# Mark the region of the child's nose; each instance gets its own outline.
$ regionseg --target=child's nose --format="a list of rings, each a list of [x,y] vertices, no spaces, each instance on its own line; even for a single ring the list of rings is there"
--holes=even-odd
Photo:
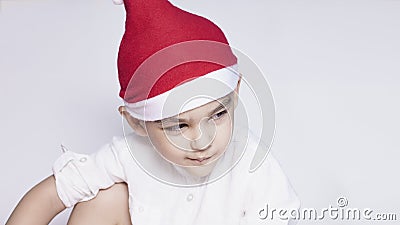
[[[192,141],[190,145],[193,151],[194,150],[199,150],[203,151],[206,150],[211,147],[212,139],[213,138],[204,138],[202,137],[202,138],[195,140]],[[204,135],[203,136],[207,136],[205,135]]]
[[[215,138],[216,134],[216,126],[214,121],[210,121],[206,118],[201,120],[199,124],[193,130],[193,132],[190,145],[193,150],[205,150],[209,148]]]

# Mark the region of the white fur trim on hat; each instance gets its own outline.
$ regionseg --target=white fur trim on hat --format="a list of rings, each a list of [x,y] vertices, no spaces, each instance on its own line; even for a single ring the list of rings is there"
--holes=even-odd
[[[234,91],[237,86],[240,76],[237,69],[238,65],[236,63],[235,65],[217,70],[178,86],[173,89],[154,97],[134,103],[129,103],[125,101],[124,102],[128,112],[135,118],[146,121],[154,121],[168,118],[198,107],[223,97]]]

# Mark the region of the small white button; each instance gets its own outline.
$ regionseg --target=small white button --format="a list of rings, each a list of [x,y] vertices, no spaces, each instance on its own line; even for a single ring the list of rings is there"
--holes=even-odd
[[[86,157],[82,157],[81,159],[80,157],[80,162],[82,162],[82,163],[87,161],[87,158]]]
[[[192,201],[193,199],[193,194],[189,194],[187,197],[187,201]]]
[[[145,210],[144,209],[141,205],[139,208],[139,212],[141,213]]]

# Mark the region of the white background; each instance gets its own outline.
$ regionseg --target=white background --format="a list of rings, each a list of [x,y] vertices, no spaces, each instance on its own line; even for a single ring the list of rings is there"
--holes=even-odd
[[[174,0],[178,6],[209,18],[222,27],[232,45],[249,55],[261,68],[270,83],[275,99],[277,110],[277,129],[273,150],[302,201],[302,207],[321,209],[330,205],[336,206],[337,197],[345,196],[349,201],[349,208],[373,208],[376,212],[397,213],[400,221],[400,183],[398,178],[400,150],[399,138],[400,118],[400,1],[394,0],[265,0],[261,1],[203,0]],[[122,103],[118,96],[119,87],[116,72],[116,58],[118,46],[123,32],[124,10],[122,6],[114,6],[111,1],[43,0],[2,0],[0,7],[0,122],[1,151],[0,164],[1,177],[0,188],[0,223],[5,222],[15,205],[28,189],[51,173],[52,162],[62,153],[59,146],[62,142],[72,151],[90,153],[111,140],[112,136],[122,135],[121,120],[116,108]],[[367,222],[325,220],[316,222],[304,221],[299,224],[363,224]],[[65,224],[67,212],[55,219],[52,224]],[[397,224],[395,221],[381,224]],[[369,224],[379,224],[375,220]]]

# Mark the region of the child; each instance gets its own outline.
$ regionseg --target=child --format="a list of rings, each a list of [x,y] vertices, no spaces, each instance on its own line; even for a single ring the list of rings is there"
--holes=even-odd
[[[124,4],[127,13],[125,33],[121,42],[118,58],[118,69],[121,88],[120,95],[126,105],[118,107],[120,112],[134,132],[112,141],[90,156],[67,151],[56,161],[53,168],[54,174],[35,187],[24,197],[11,216],[7,224],[45,224],[66,207],[71,207],[79,202],[91,200],[102,190],[122,182],[127,184],[127,190],[112,188],[101,193],[127,192],[129,211],[132,224],[290,224],[294,221],[276,219],[263,221],[259,216],[266,203],[271,207],[288,209],[299,208],[299,202],[287,179],[270,153],[263,164],[253,172],[248,171],[260,140],[238,122],[244,118],[237,118],[237,108],[240,103],[238,93],[242,77],[237,71],[237,61],[222,31],[209,20],[182,10],[165,0],[125,0]],[[117,206],[122,202],[119,198],[109,203],[118,205],[108,213],[123,217]],[[106,204],[101,201],[91,204],[83,212],[93,206],[93,211]],[[71,215],[79,221],[80,215],[75,212]]]

